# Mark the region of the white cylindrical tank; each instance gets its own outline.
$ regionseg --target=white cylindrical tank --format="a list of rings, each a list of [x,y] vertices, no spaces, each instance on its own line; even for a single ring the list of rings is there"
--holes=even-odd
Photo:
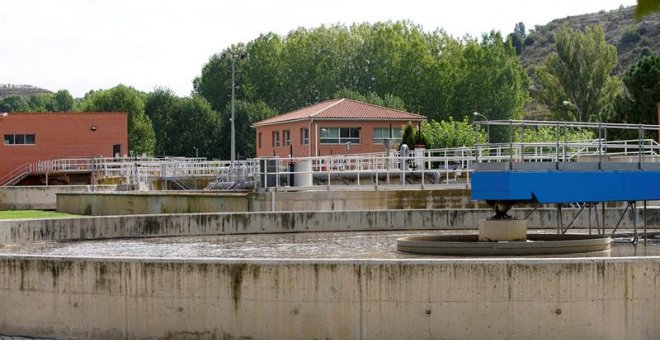
[[[303,187],[308,186],[312,186],[313,181],[312,180],[312,173],[311,160],[305,159],[297,162],[294,167],[295,172],[294,179],[295,186],[301,186]]]

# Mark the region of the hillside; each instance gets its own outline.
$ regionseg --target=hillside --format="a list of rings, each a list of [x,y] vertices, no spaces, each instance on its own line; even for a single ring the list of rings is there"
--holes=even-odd
[[[525,42],[525,47],[521,55],[521,62],[533,80],[535,70],[553,50],[553,33],[564,24],[568,24],[571,28],[583,30],[586,26],[601,25],[604,29],[607,42],[617,47],[618,55],[618,65],[614,72],[621,75],[631,65],[637,61],[640,56],[653,52],[660,53],[660,14],[656,13],[645,17],[640,21],[633,19],[635,6],[614,10],[556,19],[545,25],[537,26],[526,35]]]
[[[20,96],[29,97],[35,94],[40,93],[52,93],[51,91],[33,86],[29,85],[4,84],[0,84],[0,100],[10,96]]]

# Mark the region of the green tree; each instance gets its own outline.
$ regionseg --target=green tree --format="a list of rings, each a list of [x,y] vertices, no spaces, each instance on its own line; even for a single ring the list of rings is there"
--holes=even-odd
[[[195,96],[178,99],[180,103],[173,120],[175,124],[173,128],[179,130],[178,138],[172,140],[173,148],[171,154],[185,156],[194,156],[198,150],[199,156],[213,156],[218,155],[221,148],[218,142],[220,129],[219,116],[217,112],[212,109],[210,103],[200,96],[196,95]]]
[[[231,101],[232,73],[232,58],[234,61],[234,75],[235,97],[242,100],[246,99],[246,91],[251,87],[246,77],[245,66],[248,61],[246,57],[245,46],[241,43],[212,56],[209,62],[203,67],[201,76],[194,79],[193,86],[196,94],[203,96],[211,105],[214,110],[221,111]]]
[[[380,97],[385,106],[402,109],[405,102],[406,111],[423,113],[430,119],[440,119],[452,116],[462,118],[477,110],[491,114],[493,118],[506,117],[519,117],[527,97],[529,81],[512,47],[497,34],[486,35],[481,41],[472,38],[456,39],[439,30],[427,33],[419,26],[407,21],[355,24],[347,28],[341,25],[295,30],[284,36],[265,34],[245,44],[234,45],[211,57],[194,82],[195,92],[207,99],[215,110],[222,112],[231,99],[231,62],[220,55],[240,50],[247,52],[248,58],[236,62],[236,99],[251,102],[264,101],[277,112],[285,112],[335,97],[341,91],[354,92],[356,96],[344,95],[351,98],[361,97],[372,103]]]
[[[8,96],[3,99],[0,103],[0,112],[30,112],[30,104],[26,98],[22,96]]]
[[[524,23],[523,22],[519,22],[515,25],[513,33],[519,36],[524,39],[527,33],[526,32],[526,28]]]
[[[514,31],[507,36],[507,40],[514,48],[516,52],[516,55],[521,55],[525,47],[526,30],[525,26],[523,22],[519,22],[514,26]]]
[[[559,134],[557,134],[557,128],[553,127],[527,127],[520,129],[516,129],[514,133],[514,142],[521,143],[531,143],[552,142],[556,142],[559,137],[560,142],[567,141],[587,141],[595,139],[595,132],[584,129],[559,127]]]
[[[75,101],[72,95],[68,91],[63,89],[58,91],[52,96],[48,110],[54,112],[68,112],[73,110]]]
[[[554,37],[556,52],[548,57],[536,72],[538,84],[540,88],[539,99],[548,106],[558,120],[583,120],[600,121],[607,117],[602,116],[603,111],[613,100],[619,88],[619,81],[611,74],[617,63],[617,55],[615,46],[607,44],[602,27],[598,26],[587,27],[585,32],[575,31],[566,26],[562,26]],[[563,103],[570,102],[569,106]]]
[[[281,75],[284,71],[281,61],[281,56],[284,45],[283,38],[278,35],[273,33],[259,35],[258,38],[248,43],[246,47],[249,58],[241,69],[245,71],[246,78],[240,80],[245,82],[242,87],[245,91],[245,98],[242,100],[252,100],[256,98],[268,103],[273,107],[282,107],[286,105],[287,95],[287,87]]]
[[[637,3],[635,15],[637,19],[641,19],[643,16],[648,15],[656,11],[660,10],[660,0],[638,0]]]
[[[170,89],[162,88],[157,88],[146,96],[144,112],[151,119],[156,138],[155,155],[160,156],[182,156],[174,153],[174,149],[180,138],[179,136],[183,126],[178,126],[175,120],[180,104],[178,98]]]
[[[190,97],[179,98],[171,90],[164,88],[157,88],[146,96],[145,111],[153,123],[154,130],[157,137],[156,144],[156,155],[163,156],[183,156],[190,157],[198,155],[202,157],[218,157],[220,148],[219,137],[219,116],[205,99],[198,95]]]
[[[404,102],[399,98],[393,95],[387,94],[383,97],[381,97],[374,92],[370,92],[364,95],[356,91],[344,88],[336,92],[333,98],[344,98],[351,99],[380,106],[391,108],[397,110],[404,111],[406,110]]]
[[[507,42],[511,44],[514,49],[515,49],[516,55],[520,55],[523,51],[525,46],[524,43],[524,39],[520,36],[516,34],[512,33],[507,36]]]
[[[421,27],[407,21],[399,22],[382,22],[371,25],[364,24],[352,26],[352,31],[360,43],[353,58],[352,66],[355,71],[354,82],[350,87],[362,93],[373,92],[379,95],[391,94],[400,98],[405,102],[409,110],[416,112],[424,110],[426,98],[424,92],[419,90],[423,84],[431,80],[433,75],[432,70],[434,57],[433,52],[438,50],[432,46],[432,34],[426,34]]]
[[[450,117],[448,120],[437,121],[431,120],[422,124],[422,133],[425,137],[427,141],[427,146],[432,149],[439,148],[451,148],[474,145],[476,137],[478,143],[486,143],[487,139],[485,131],[480,128],[475,137],[475,128],[467,116],[459,121]]]
[[[145,154],[150,155],[154,155],[156,140],[155,135],[150,118],[144,113],[144,94],[131,87],[123,85],[119,85],[110,89],[89,92],[85,97],[81,106],[83,111],[100,112],[128,112],[128,147],[130,152],[135,155]]]
[[[660,101],[660,55],[654,54],[640,59],[627,70],[623,78],[625,89],[615,100],[614,107],[616,114],[616,121],[629,123],[658,124],[657,110],[657,106]]]
[[[489,120],[518,119],[522,117],[523,107],[528,98],[529,79],[510,45],[504,43],[499,33],[492,32],[488,35],[483,35],[481,42],[474,40],[468,40],[465,47],[454,62],[458,75],[454,86],[450,112],[457,118],[471,117],[472,113],[476,111],[486,116]],[[494,126],[490,131],[490,142],[496,142],[508,141],[506,130]]]
[[[52,106],[53,94],[49,93],[37,93],[29,97],[29,101],[30,111],[35,112],[42,112],[53,111],[49,109]]]
[[[278,113],[262,101],[254,102],[239,101],[236,101],[235,112],[235,130],[236,152],[236,159],[242,159],[256,156],[256,145],[255,147],[256,134],[252,124],[258,121],[266,119],[274,116]],[[221,159],[230,159],[231,149],[231,127],[230,123],[231,111],[231,107],[229,103],[221,113],[220,120],[224,123],[221,123],[220,141],[221,149],[220,151]]]
[[[411,151],[414,148],[416,136],[416,129],[412,126],[413,125],[409,123],[404,126],[402,134],[401,145],[406,144]]]

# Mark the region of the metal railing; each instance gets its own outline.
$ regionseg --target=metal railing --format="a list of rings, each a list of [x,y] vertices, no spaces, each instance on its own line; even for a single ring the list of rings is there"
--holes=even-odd
[[[28,174],[32,172],[32,163],[24,163],[15,169],[0,178],[0,186],[4,186],[10,184]]]
[[[406,187],[411,188],[427,188],[443,186],[464,186],[469,185],[472,157],[469,149],[465,148],[445,151],[433,150],[416,155],[401,155],[397,153],[377,155],[337,155],[321,157],[283,158],[266,158],[258,159],[259,168],[254,175],[256,188],[280,191],[318,189],[335,190],[351,190]],[[443,155],[432,155],[435,152]]]
[[[489,132],[492,125],[501,129],[508,128],[508,131],[499,131],[507,135],[509,139],[508,143],[490,144],[477,144],[475,134],[475,161],[480,162],[493,161],[492,157],[481,158],[485,154],[489,156],[493,155],[493,148],[497,149],[495,155],[499,157],[501,161],[553,161],[558,162],[579,161],[580,157],[587,158],[597,156],[599,162],[607,161],[610,157],[636,155],[638,162],[655,161],[655,157],[660,153],[660,146],[655,140],[644,137],[651,133],[655,136],[660,130],[659,125],[577,122],[538,121],[504,120],[495,120],[493,121],[474,121],[475,131],[477,126],[486,126]],[[516,129],[522,130],[530,128],[542,128],[555,128],[556,138],[553,142],[535,143],[523,143],[513,141]],[[638,139],[607,141],[607,135],[610,130],[633,130],[638,134]],[[570,141],[566,140],[568,131],[592,131],[599,138],[589,141]],[[529,153],[530,148],[535,148],[533,154]],[[537,152],[538,148],[541,148],[541,153]],[[554,152],[554,157],[549,158]],[[648,155],[652,158],[645,159]]]
[[[557,128],[557,141],[521,143],[512,140],[514,134],[510,131],[511,140],[507,143],[478,144],[473,147],[465,147],[429,150],[411,155],[405,155],[395,152],[389,154],[351,155],[339,155],[320,157],[290,158],[267,158],[262,161],[273,163],[269,166],[261,165],[255,174],[256,187],[269,190],[304,190],[308,188],[343,189],[378,188],[383,186],[396,187],[470,186],[470,179],[475,162],[660,162],[660,145],[654,139],[644,138],[646,130],[658,131],[658,126],[649,125],[554,122],[544,121],[479,121],[474,124],[508,126],[512,128],[551,127]],[[634,129],[639,131],[639,139],[610,141],[606,139],[608,129]],[[574,141],[566,140],[566,129],[595,129],[599,138]],[[300,167],[301,163],[308,165]]]
[[[57,159],[25,163],[20,166],[0,179],[0,186],[11,184],[23,177],[30,174],[68,173],[83,172],[92,172],[102,178],[122,178],[128,183],[140,183],[151,177],[159,177],[169,179],[204,177],[214,177],[221,169],[229,167],[230,161],[208,161],[203,158],[185,158],[181,157],[169,158],[143,158],[77,158]]]
[[[652,139],[643,138],[645,128],[658,130],[657,126],[581,123],[513,121],[478,122],[474,124],[487,124],[514,127],[546,126],[564,128],[597,128],[601,137],[606,137],[608,129],[631,128],[640,129],[640,139],[609,141],[605,138],[577,141],[556,140],[552,142],[481,144],[470,147],[464,147],[411,151],[410,155],[397,152],[339,155],[316,157],[282,158],[259,158],[233,162],[179,157],[157,158],[77,158],[48,160],[24,164],[0,179],[0,185],[7,185],[31,173],[78,172],[93,172],[97,178],[120,178],[124,183],[137,184],[155,179],[178,180],[186,178],[209,177],[215,184],[210,189],[232,190],[237,189],[295,190],[318,189],[352,189],[390,187],[432,187],[461,186],[468,187],[475,162],[579,162],[602,161],[633,162],[660,162],[660,145]]]

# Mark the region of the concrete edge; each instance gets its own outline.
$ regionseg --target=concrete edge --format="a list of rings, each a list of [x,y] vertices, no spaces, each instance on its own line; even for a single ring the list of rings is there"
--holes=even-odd
[[[33,255],[4,253],[0,255],[0,261],[9,260],[17,260],[40,261],[48,260],[53,261],[68,261],[126,263],[183,263],[206,264],[245,264],[268,265],[304,265],[311,264],[364,265],[386,265],[390,264],[417,265],[462,264],[466,265],[487,264],[497,265],[502,264],[563,264],[626,263],[639,263],[660,262],[660,256],[635,256],[613,257],[586,257],[582,256],[554,258],[517,257],[487,257],[419,259],[366,259],[344,258],[340,259],[330,258],[310,258],[306,259],[294,258],[280,258],[274,259],[264,258],[260,259],[240,258],[200,258],[196,257],[190,258],[154,257],[109,257],[101,256],[89,257],[85,256]]]

